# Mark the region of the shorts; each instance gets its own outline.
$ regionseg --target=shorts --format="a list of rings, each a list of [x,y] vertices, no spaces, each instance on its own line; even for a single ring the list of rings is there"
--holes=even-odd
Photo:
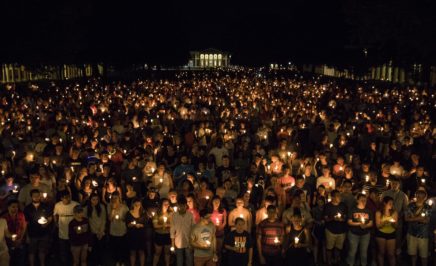
[[[30,237],[29,240],[29,251],[27,251],[31,254],[39,253],[39,252],[47,254],[50,248],[50,239],[47,235],[46,237]]]
[[[346,233],[336,234],[331,233],[330,231],[326,229],[325,231],[326,239],[326,249],[328,250],[332,250],[335,248],[341,250],[343,249],[343,247],[346,237]]]
[[[171,241],[170,234],[165,234],[155,233],[154,243],[159,246],[167,246],[171,245]]]
[[[407,234],[407,246],[408,254],[411,256],[416,256],[419,254],[420,259],[421,258],[427,258],[429,255],[429,248],[428,250],[429,244],[429,239],[427,238],[418,238],[409,234]]]
[[[385,233],[378,230],[376,232],[376,238],[381,238],[387,240],[395,240],[396,238],[397,233],[395,231],[391,233]]]

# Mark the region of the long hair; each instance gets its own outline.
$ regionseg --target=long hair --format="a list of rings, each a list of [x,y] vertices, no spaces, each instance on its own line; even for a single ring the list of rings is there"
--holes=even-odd
[[[93,197],[97,197],[99,201],[97,205],[95,206],[95,210],[99,218],[102,212],[102,210],[99,195],[97,193],[93,193],[87,201],[87,216],[89,219],[92,215],[92,211],[93,213],[94,207],[92,205],[91,200]]]

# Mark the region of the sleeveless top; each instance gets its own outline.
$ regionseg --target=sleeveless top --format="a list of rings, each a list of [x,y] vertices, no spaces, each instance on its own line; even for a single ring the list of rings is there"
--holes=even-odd
[[[384,223],[385,221],[389,221],[389,223],[377,229],[381,232],[386,234],[390,234],[396,231],[396,229],[395,229],[390,221],[393,219],[393,216],[386,216],[382,214],[381,217],[381,223]]]

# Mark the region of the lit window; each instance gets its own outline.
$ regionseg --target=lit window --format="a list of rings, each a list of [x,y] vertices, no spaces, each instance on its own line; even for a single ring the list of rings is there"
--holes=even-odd
[[[218,54],[218,59],[222,59],[222,54]]]
[[[204,58],[207,59],[209,58],[209,55],[207,54],[205,54]]]
[[[200,58],[203,59],[204,59],[204,54],[200,54]]]
[[[213,59],[213,54],[209,54],[209,59]]]
[[[214,59],[217,59],[218,57],[218,55],[216,54],[214,54]]]

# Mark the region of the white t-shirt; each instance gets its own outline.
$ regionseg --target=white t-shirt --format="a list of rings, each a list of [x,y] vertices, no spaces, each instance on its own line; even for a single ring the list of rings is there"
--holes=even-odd
[[[5,231],[7,228],[7,223],[5,219],[4,218],[0,218],[0,255],[6,252],[8,252],[8,249],[5,238]]]
[[[59,238],[64,240],[68,240],[69,238],[68,229],[69,223],[73,220],[74,216],[73,217],[74,213],[73,210],[76,205],[78,205],[78,203],[74,201],[72,201],[67,205],[65,205],[62,201],[57,203],[56,202],[54,209],[54,215],[58,215],[59,217]]]
[[[321,176],[317,178],[316,188],[317,188],[321,185],[325,185],[323,186],[327,189],[332,188],[330,189],[335,189],[335,179],[331,177],[330,177]]]

